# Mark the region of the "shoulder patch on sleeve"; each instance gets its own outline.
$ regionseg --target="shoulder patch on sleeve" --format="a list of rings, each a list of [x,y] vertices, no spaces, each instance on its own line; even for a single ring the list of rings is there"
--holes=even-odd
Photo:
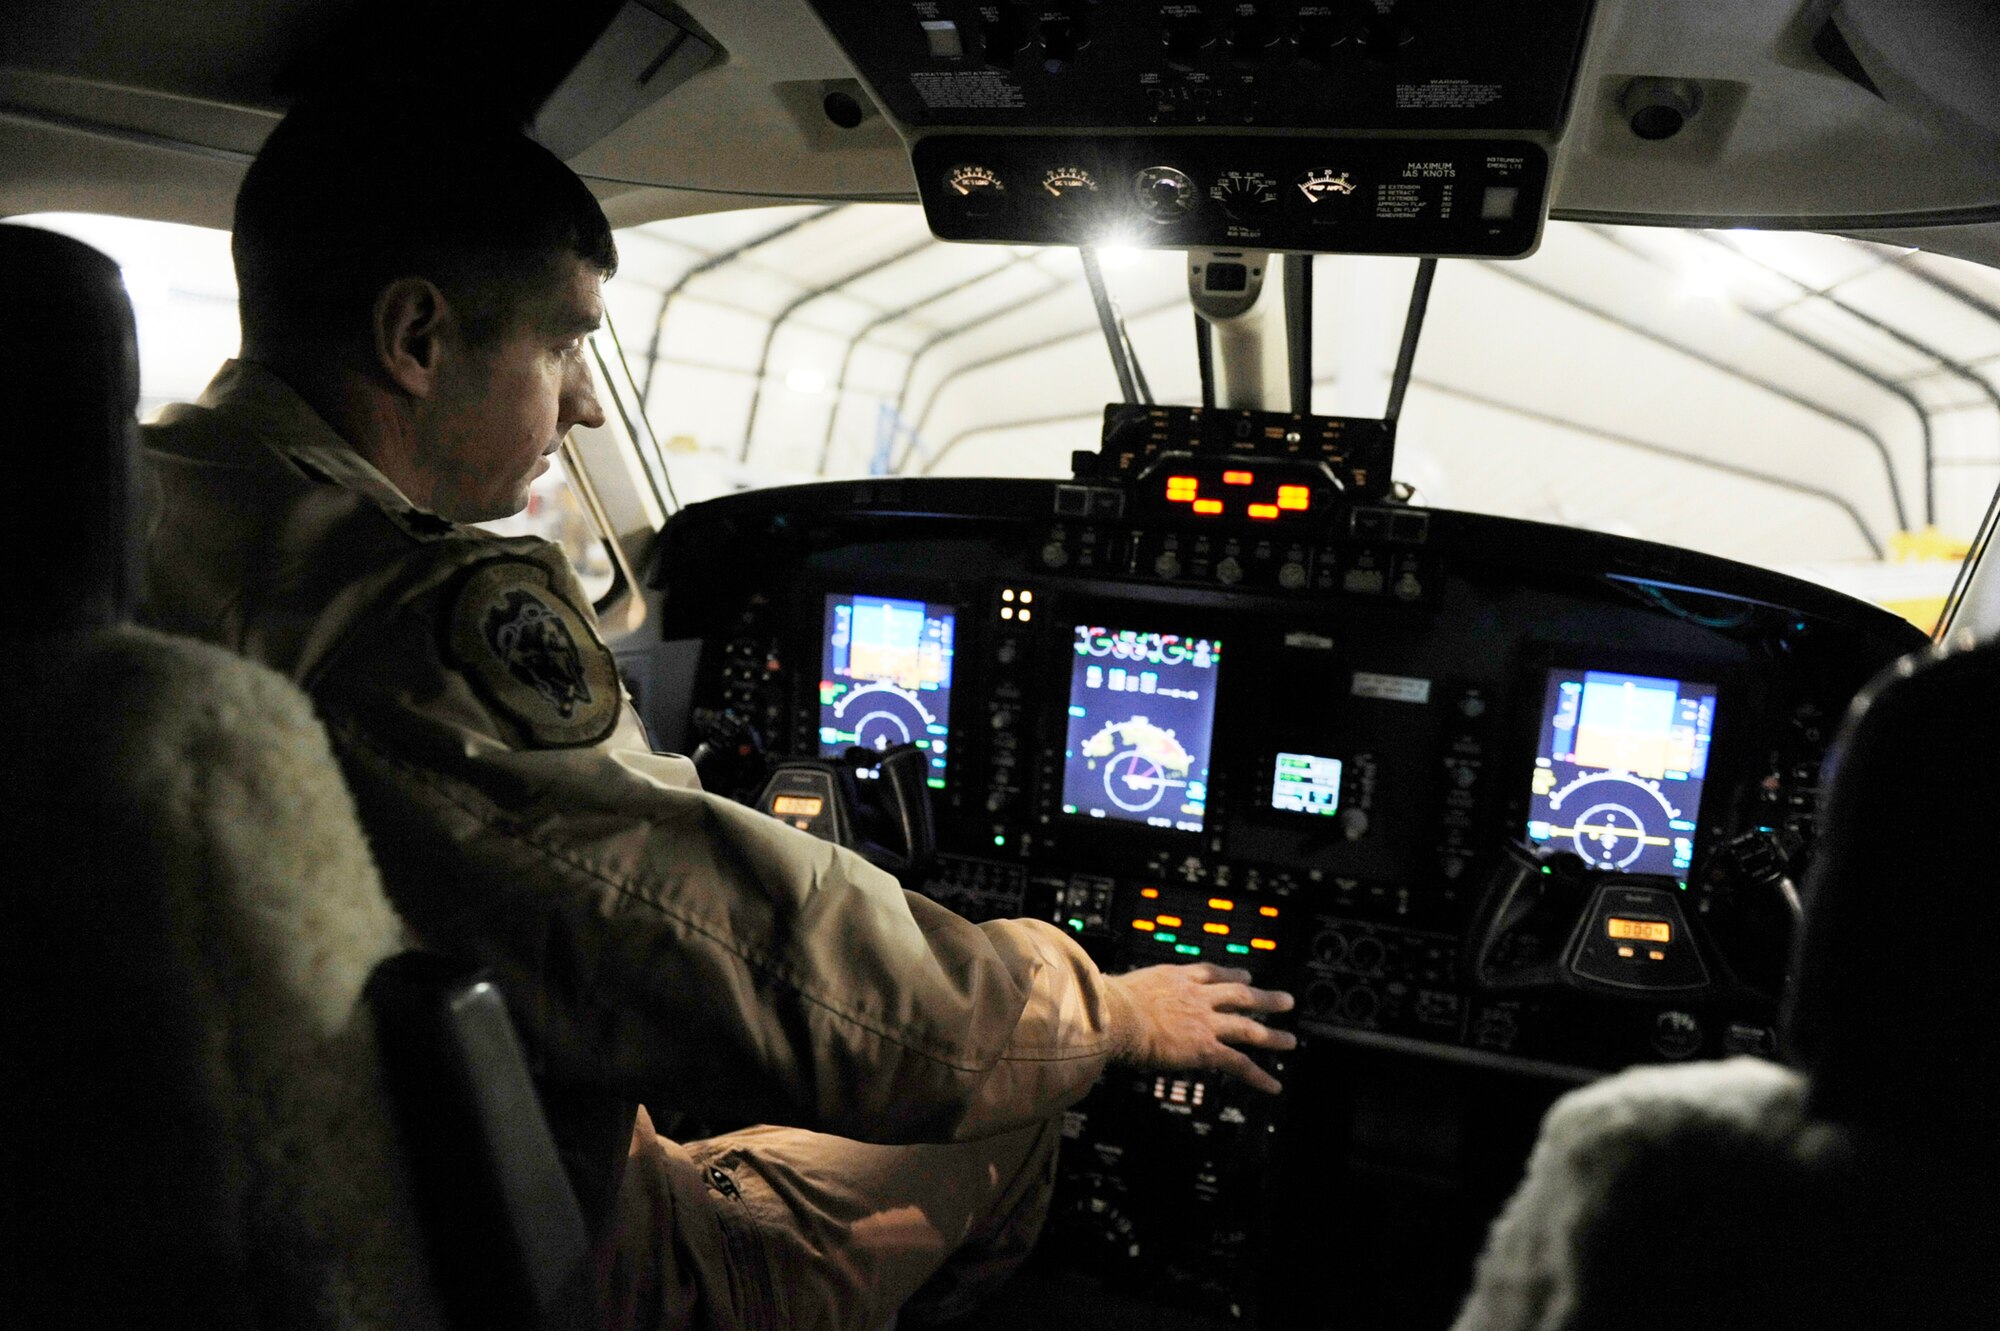
[[[612,733],[617,723],[622,698],[613,657],[583,616],[551,584],[549,573],[538,564],[524,559],[497,559],[476,565],[460,587],[450,620],[449,647],[452,657],[490,703],[542,748],[577,747],[598,743]]]

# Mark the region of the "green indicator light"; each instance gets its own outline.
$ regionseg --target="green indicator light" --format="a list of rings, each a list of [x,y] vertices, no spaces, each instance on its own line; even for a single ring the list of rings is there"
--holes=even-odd
[[[945,781],[941,778],[927,778],[926,784],[931,788],[938,789],[943,789],[945,786]]]
[[[1545,875],[1552,875],[1553,871],[1551,867],[1543,866],[1540,871]]]
[[[1073,917],[1067,920],[1067,924],[1075,931],[1082,932],[1084,925],[1083,919]]]
[[[1175,944],[1175,951],[1180,954],[1194,956],[1200,955],[1200,947],[1190,944]]]
[[[997,834],[994,838],[994,844],[997,846],[1004,846],[1006,841],[1006,836]]]
[[[1177,934],[1173,932],[1163,931],[1156,931],[1154,935],[1157,940],[1163,943],[1173,943],[1177,941]]]
[[[1227,944],[1225,949],[1228,953],[1246,955],[1251,951],[1247,945],[1239,944]]]

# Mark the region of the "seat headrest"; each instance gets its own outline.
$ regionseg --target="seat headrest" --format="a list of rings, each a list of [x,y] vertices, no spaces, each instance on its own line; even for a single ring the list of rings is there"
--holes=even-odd
[[[1936,1149],[1993,1167],[2000,1162],[2000,1048],[1992,1033],[2000,1012],[2000,841],[2000,642],[1968,643],[1913,654],[1890,666],[1856,700],[1829,755],[1821,837],[1802,890],[1805,912],[1785,1018],[1787,1048],[1810,1080],[1810,1108],[1819,1117],[1892,1133],[1907,1144]]]
[[[137,586],[135,414],[139,383],[134,319],[117,264],[86,244],[48,231],[17,225],[0,225],[0,392],[14,411],[15,440],[34,461],[36,503],[55,521],[43,524],[34,561],[18,568],[9,583],[6,637],[20,639],[100,626],[129,618]]]

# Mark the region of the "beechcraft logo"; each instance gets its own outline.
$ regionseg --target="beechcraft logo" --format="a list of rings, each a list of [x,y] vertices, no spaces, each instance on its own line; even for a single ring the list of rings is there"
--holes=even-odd
[[[575,640],[564,620],[534,593],[516,588],[505,593],[498,604],[490,607],[481,626],[482,637],[514,678],[534,689],[564,719],[572,718],[579,704],[588,705],[594,701]]]

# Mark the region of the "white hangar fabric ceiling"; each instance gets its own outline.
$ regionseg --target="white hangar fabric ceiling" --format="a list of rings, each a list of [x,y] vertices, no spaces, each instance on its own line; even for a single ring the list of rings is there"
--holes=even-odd
[[[1690,231],[1551,222],[1540,252],[1524,262],[1440,262],[1401,423],[1397,473],[1421,502],[1634,535],[1798,573],[1922,617],[1942,595],[2000,480],[2000,273],[1963,260],[1810,232]],[[912,205],[855,204],[762,208],[679,218],[620,231],[621,269],[606,290],[615,338],[599,339],[642,450],[654,446],[683,503],[760,485],[879,474],[1065,475],[1072,451],[1095,446],[1102,408],[1120,392],[1076,251],[937,243]],[[196,393],[236,345],[226,234],[161,223],[73,215],[38,219],[103,247],[123,264],[139,310],[145,411]],[[1327,257],[1314,260],[1314,410],[1357,417],[1382,414],[1416,267],[1415,260]],[[1099,250],[1108,287],[1152,394],[1161,402],[1197,403],[1200,388],[1182,254],[1109,247]]]
[[[1525,262],[1441,262],[1402,420],[1398,472],[1423,502],[1604,529],[1781,567],[1883,559],[1909,531],[1971,535],[2000,475],[2000,275],[1959,259],[1806,233],[1679,231],[1552,223],[1540,253]],[[668,448],[684,497],[759,484],[872,474],[1066,475],[1072,450],[1093,446],[1102,407],[1119,389],[1075,251],[949,246],[930,239],[918,210],[892,204],[758,210],[673,220],[624,231],[611,307],[651,428]],[[1381,415],[1416,263],[1412,260],[1323,257],[1314,262],[1314,410],[1336,414]],[[1151,390],[1161,402],[1198,402],[1200,390],[1181,254],[1102,250],[1107,282]]]

